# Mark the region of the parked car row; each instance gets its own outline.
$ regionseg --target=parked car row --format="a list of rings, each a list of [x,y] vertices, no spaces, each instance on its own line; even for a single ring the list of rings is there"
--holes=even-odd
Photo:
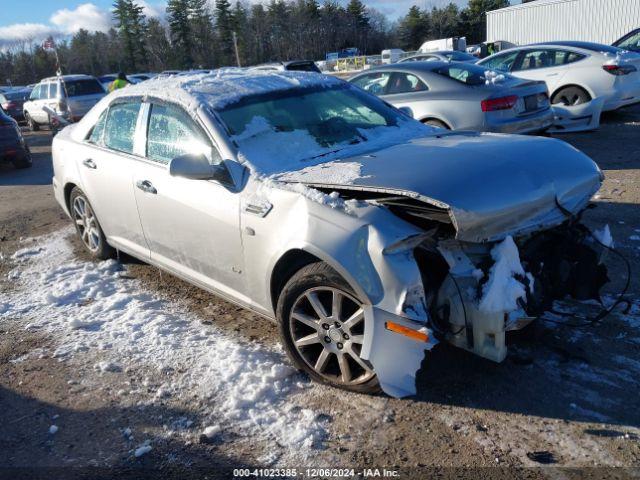
[[[32,158],[29,148],[24,139],[17,121],[6,113],[2,107],[0,107],[0,163],[10,162],[17,168],[29,168],[32,164]]]

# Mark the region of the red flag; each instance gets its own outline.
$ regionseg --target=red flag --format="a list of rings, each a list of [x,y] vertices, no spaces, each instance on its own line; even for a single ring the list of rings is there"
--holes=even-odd
[[[44,41],[42,45],[43,49],[48,50],[56,49],[55,48],[55,43],[52,37],[49,37]]]

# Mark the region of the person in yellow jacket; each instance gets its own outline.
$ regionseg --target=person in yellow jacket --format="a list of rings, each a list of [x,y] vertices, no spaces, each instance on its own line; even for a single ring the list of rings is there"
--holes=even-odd
[[[109,92],[113,92],[114,91],[125,87],[129,85],[130,83],[127,79],[125,74],[123,72],[119,72],[116,79],[112,82],[111,83],[108,88]]]

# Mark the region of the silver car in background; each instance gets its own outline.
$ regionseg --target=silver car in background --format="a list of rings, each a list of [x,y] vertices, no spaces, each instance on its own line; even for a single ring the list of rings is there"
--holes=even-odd
[[[521,329],[560,297],[595,298],[606,278],[597,244],[590,242],[579,216],[601,184],[602,174],[593,161],[566,143],[547,138],[443,131],[420,124],[378,98],[337,78],[305,72],[272,72],[226,69],[210,74],[156,78],[109,94],[80,122],[63,129],[52,143],[55,198],[70,217],[87,252],[101,260],[123,251],[278,323],[283,346],[295,365],[317,381],[359,392],[383,391],[396,396],[415,394],[415,375],[428,350],[439,342],[447,342],[497,362],[506,358],[505,331]]]
[[[526,81],[507,75],[488,73],[482,68],[469,63],[429,61],[400,63],[373,69],[352,77],[349,81],[370,93],[377,95],[397,108],[401,108],[421,122],[442,128],[454,130],[468,130],[515,134],[543,132],[553,124],[553,117],[546,85],[543,81]]]
[[[101,99],[107,94],[97,78],[87,75],[66,75],[47,78],[42,80],[34,87],[28,101],[23,104],[24,117],[31,131],[37,131],[43,125],[50,125],[52,118],[48,110],[52,111],[58,116],[69,122],[77,122]]]
[[[467,63],[477,63],[478,58],[468,53],[459,51],[455,51],[437,51],[425,53],[420,53],[401,59],[398,63],[403,63],[419,61],[453,61]]]

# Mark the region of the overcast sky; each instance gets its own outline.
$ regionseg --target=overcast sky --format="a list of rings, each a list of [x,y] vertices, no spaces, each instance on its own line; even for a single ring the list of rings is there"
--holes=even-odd
[[[110,10],[114,0],[93,0],[89,2],[85,0],[2,0],[0,7],[0,46],[16,41],[23,40],[40,41],[50,35],[66,35],[74,33],[82,27],[90,31],[105,31],[109,29],[112,22]],[[462,7],[466,5],[469,0],[363,0],[366,4],[379,10],[392,21],[405,13],[410,6],[415,4],[423,8],[445,5],[452,1]],[[138,3],[143,5],[147,16],[162,16],[165,8],[165,0],[138,0]],[[521,0],[513,0],[512,3],[519,3]],[[236,1],[230,0],[232,4]]]

